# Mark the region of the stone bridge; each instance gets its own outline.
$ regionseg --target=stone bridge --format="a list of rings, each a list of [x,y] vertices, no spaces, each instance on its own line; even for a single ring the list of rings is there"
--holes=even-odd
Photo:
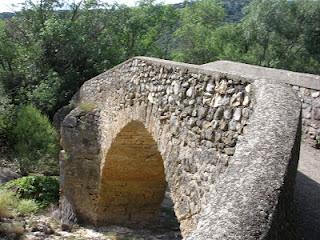
[[[64,216],[70,218],[70,209],[79,222],[100,225],[115,224],[129,226],[147,226],[157,221],[160,205],[164,197],[165,189],[169,187],[174,204],[174,208],[184,239],[204,240],[245,239],[294,239],[288,221],[299,153],[301,125],[301,102],[289,85],[278,80],[276,75],[265,73],[265,77],[240,74],[227,68],[223,71],[216,66],[205,65],[201,66],[143,57],[136,57],[125,62],[102,74],[86,82],[74,97],[70,105],[72,109],[64,119],[61,125],[61,141],[64,151],[61,158],[61,202]],[[296,72],[280,78],[294,78]]]

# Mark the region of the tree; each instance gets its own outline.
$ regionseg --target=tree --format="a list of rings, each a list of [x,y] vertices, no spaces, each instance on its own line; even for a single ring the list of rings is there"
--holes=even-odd
[[[177,48],[173,54],[173,58],[178,61],[181,61],[199,64],[214,61],[216,58],[217,53],[215,51],[212,41],[211,41],[215,30],[222,24],[225,16],[224,9],[220,2],[213,0],[200,0],[193,3],[181,10],[180,15],[181,18],[179,27],[175,33]]]
[[[14,148],[17,154],[21,173],[25,175],[33,171],[48,171],[55,174],[58,170],[58,163],[57,158],[59,149],[57,139],[57,133],[50,123],[49,119],[38,110],[31,105],[19,107],[17,114],[16,124],[12,131],[15,144]]]
[[[12,125],[13,106],[11,103],[11,102],[7,95],[6,95],[1,83],[0,84],[0,139],[3,138],[7,138],[8,133]]]
[[[309,28],[317,31],[315,26],[319,23],[315,20],[319,14],[317,10],[313,13],[310,12],[311,7],[319,10],[319,1],[305,0],[307,1],[267,0],[254,0],[248,6],[246,10],[246,15],[240,24],[241,28],[243,43],[238,46],[243,54],[238,60],[250,63],[270,67],[315,73],[319,72],[319,64],[313,52],[317,51],[310,48],[316,47],[317,38],[317,34],[313,35],[313,31],[308,31]]]

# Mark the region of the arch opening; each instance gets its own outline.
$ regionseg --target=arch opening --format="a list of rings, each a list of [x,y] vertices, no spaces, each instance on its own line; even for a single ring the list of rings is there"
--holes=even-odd
[[[113,224],[125,226],[147,226],[158,221],[160,210],[160,205],[164,198],[166,185],[163,161],[156,143],[151,135],[140,121],[132,121],[124,127],[114,140],[106,156],[104,167],[102,171],[101,180],[100,193],[97,212],[97,221],[99,225],[106,224]]]

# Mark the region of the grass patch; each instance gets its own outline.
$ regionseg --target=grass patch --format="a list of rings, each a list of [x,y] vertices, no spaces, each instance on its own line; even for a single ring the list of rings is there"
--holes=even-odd
[[[40,208],[40,205],[35,201],[31,199],[21,199],[15,195],[15,193],[11,191],[2,189],[1,191],[0,189],[0,218],[15,217],[13,216],[20,215],[24,215],[22,216],[33,214],[38,212]]]
[[[96,107],[97,109],[97,105],[95,103],[89,102],[81,102],[79,106],[82,111],[86,112],[90,112],[94,110]]]
[[[36,213],[39,211],[40,207],[37,203],[37,202],[32,199],[21,199],[18,203],[17,208],[17,212],[21,215],[28,215]]]

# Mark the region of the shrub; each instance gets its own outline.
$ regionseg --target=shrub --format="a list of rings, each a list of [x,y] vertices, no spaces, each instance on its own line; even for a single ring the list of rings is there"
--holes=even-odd
[[[13,215],[13,210],[15,207],[18,201],[18,200],[14,193],[10,191],[2,190],[0,190],[0,218],[5,217],[9,217]]]
[[[17,212],[22,215],[26,215],[30,214],[35,213],[39,210],[39,206],[36,201],[35,201],[32,199],[21,199],[18,203],[17,208]]]
[[[17,154],[21,173],[25,175],[30,172],[34,171],[38,172],[51,170],[52,174],[58,172],[58,160],[57,162],[59,148],[57,139],[57,133],[50,123],[47,117],[34,107],[30,105],[19,108],[17,115],[17,123],[13,130],[13,136],[15,145],[14,147]]]
[[[42,207],[44,207],[51,203],[57,203],[59,199],[59,183],[57,177],[39,176],[29,176],[23,177],[18,179],[7,182],[4,186],[5,189],[11,190],[15,192],[20,198],[29,199],[33,199]]]

